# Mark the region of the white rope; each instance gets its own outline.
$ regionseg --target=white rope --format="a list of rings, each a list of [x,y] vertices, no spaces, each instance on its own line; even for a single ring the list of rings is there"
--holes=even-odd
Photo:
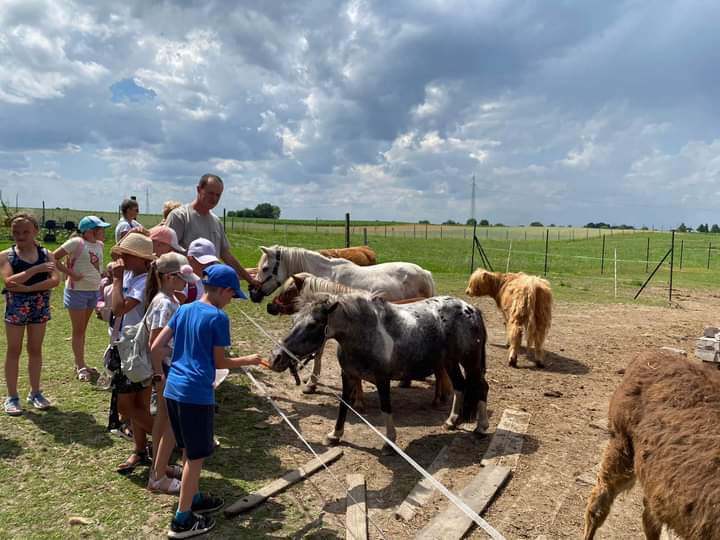
[[[325,469],[343,490],[347,492],[347,497],[355,504],[359,503],[350,493],[342,482],[334,475],[330,469],[321,459],[309,443],[290,420],[279,407],[268,393],[266,388],[254,377],[249,369],[243,367],[242,370],[261,393],[271,404],[276,411],[290,427],[293,431]],[[386,538],[382,530],[372,519],[368,512],[367,517],[368,521],[377,529],[382,538]],[[351,531],[345,530],[352,535]]]
[[[488,534],[493,540],[505,540],[503,536],[464,502],[454,494],[443,484],[436,479],[414,460],[370,423],[364,416],[359,413],[339,395],[331,388],[321,383],[321,385],[327,389],[345,405],[387,444],[437,489],[449,500],[454,504],[468,517]],[[273,336],[267,332],[247,314],[241,308],[240,311],[248,320],[266,336],[296,361],[301,362],[293,353],[288,350]]]

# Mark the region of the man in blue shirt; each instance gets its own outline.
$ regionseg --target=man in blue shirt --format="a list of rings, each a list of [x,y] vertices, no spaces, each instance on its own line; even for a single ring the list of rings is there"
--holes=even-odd
[[[223,309],[234,298],[243,298],[236,272],[225,264],[215,264],[205,269],[203,279],[204,293],[200,300],[180,307],[152,345],[151,352],[154,362],[169,354],[168,343],[173,338],[172,360],[164,390],[169,418],[177,443],[185,458],[178,507],[168,532],[168,538],[188,538],[204,534],[214,527],[214,520],[204,515],[222,508],[224,501],[220,498],[199,492],[199,480],[204,460],[213,453],[214,393],[213,385],[216,369],[229,369],[261,364],[262,358],[257,354],[241,357],[229,358],[225,356],[225,347],[230,345],[230,321]]]

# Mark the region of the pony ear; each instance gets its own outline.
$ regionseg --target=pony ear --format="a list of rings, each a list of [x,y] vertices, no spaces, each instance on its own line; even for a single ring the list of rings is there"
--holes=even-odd
[[[332,313],[334,311],[339,307],[339,301],[335,300],[326,308],[327,312],[328,315]]]
[[[295,274],[296,275],[292,275],[292,278],[298,291],[302,290],[304,284],[305,278],[306,277],[302,276]]]
[[[259,246],[261,252],[267,255],[268,255],[269,249],[267,247],[263,246]]]

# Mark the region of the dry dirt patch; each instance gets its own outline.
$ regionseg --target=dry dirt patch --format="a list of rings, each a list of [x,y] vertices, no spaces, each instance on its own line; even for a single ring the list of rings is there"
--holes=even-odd
[[[548,353],[546,370],[535,369],[521,354],[518,370],[507,367],[503,322],[492,301],[475,299],[484,314],[488,331],[488,381],[490,385],[489,406],[492,432],[505,408],[524,410],[532,414],[523,452],[514,475],[484,517],[508,538],[577,538],[581,536],[584,507],[607,434],[606,423],[608,399],[621,378],[622,370],[635,353],[652,347],[671,346],[692,352],[693,341],[705,324],[717,322],[714,298],[683,292],[680,303],[670,308],[627,304],[595,305],[556,303],[553,324],[546,346]],[[366,476],[370,517],[384,530],[386,538],[410,538],[429,521],[447,502],[439,495],[408,524],[397,520],[392,514],[420,477],[400,456],[385,457],[380,455],[381,440],[350,413],[343,442],[345,455],[331,469],[342,482],[348,473],[362,473]],[[455,441],[450,453],[451,468],[444,481],[451,490],[458,491],[479,471],[479,462],[490,438],[478,440],[468,431],[448,432],[441,427],[450,407],[432,409],[432,383],[415,382],[410,389],[392,388],[393,407],[398,430],[398,444],[421,465],[428,466],[443,446]],[[291,415],[309,441],[320,451],[322,436],[332,428],[337,408],[335,397],[322,389],[317,395],[304,396],[286,374],[264,376],[280,406]],[[283,504],[299,506],[308,517],[308,530],[321,531],[320,536],[344,535],[344,492],[325,471],[281,496]],[[640,498],[637,488],[618,499],[599,538],[642,538]],[[325,352],[323,381],[339,393],[339,372],[332,345]],[[377,426],[382,426],[377,395],[372,386],[366,383],[367,418]],[[290,443],[281,453],[284,464],[290,468],[307,459],[296,443],[282,435]],[[280,433],[289,429],[279,424],[271,427]],[[484,538],[484,534],[473,530],[470,538]],[[309,522],[322,514],[322,524]],[[380,537],[369,524],[372,539]]]

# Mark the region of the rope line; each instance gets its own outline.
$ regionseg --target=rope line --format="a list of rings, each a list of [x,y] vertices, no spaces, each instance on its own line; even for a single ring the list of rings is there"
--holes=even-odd
[[[331,388],[324,384],[320,383],[323,387],[327,389],[338,399],[399,455],[456,506],[469,518],[487,533],[493,540],[506,540],[503,536],[464,502],[454,494],[443,484],[436,479],[414,460],[370,423],[364,416],[359,413],[339,395]],[[288,350],[273,336],[267,332],[247,314],[241,308],[240,311],[250,322],[268,338],[281,348],[290,356],[298,362],[300,361],[293,353]],[[300,436],[296,429],[293,426],[293,430]]]
[[[355,505],[360,503],[350,493],[347,488],[333,473],[330,469],[320,458],[320,457],[291,421],[274,401],[267,391],[267,388],[254,377],[249,369],[243,367],[242,370],[261,393],[271,404],[276,411],[290,427],[293,431],[330,475],[346,493],[346,495]],[[366,513],[368,521],[377,529],[382,538],[386,538],[382,530],[372,519],[368,513]],[[352,535],[349,530],[345,530]]]

